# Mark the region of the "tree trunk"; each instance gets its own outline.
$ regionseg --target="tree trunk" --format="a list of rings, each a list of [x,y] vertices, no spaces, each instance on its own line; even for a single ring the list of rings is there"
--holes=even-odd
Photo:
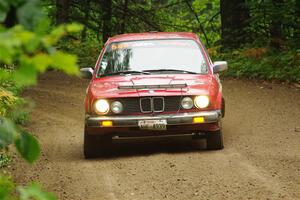
[[[90,0],[85,0],[85,4],[86,4],[84,8],[85,13],[84,20],[86,23],[88,22],[89,18]],[[83,31],[82,29],[81,37],[82,41],[86,41],[87,32],[87,28],[85,25]]]
[[[297,43],[297,45],[300,45],[300,0],[296,0],[295,9],[295,17],[294,32],[294,37]]]
[[[284,42],[283,29],[282,17],[280,13],[280,10],[283,8],[284,0],[272,0],[273,6],[274,4],[274,9],[272,15],[272,21],[270,26],[271,46],[277,49],[280,49],[283,45]]]
[[[56,0],[56,9],[57,7],[56,14],[56,23],[59,24],[65,23],[69,22],[70,2],[72,0]]]
[[[12,6],[11,5],[9,12],[7,14],[6,18],[4,22],[4,25],[8,28],[12,27],[17,24],[18,19],[17,21],[16,8]]]
[[[247,29],[249,26],[250,17],[249,10],[246,4],[246,0],[220,0],[221,23],[221,33],[222,43],[225,48],[227,47],[232,48],[238,47],[242,44],[251,41],[251,37]]]
[[[127,15],[128,7],[129,0],[125,0],[124,3],[124,7],[123,12],[122,16],[123,15],[121,20],[122,20],[121,22],[120,33],[124,33],[125,31],[126,23],[126,19]]]
[[[112,15],[112,0],[100,0],[101,5],[103,14],[102,15],[102,42],[105,43],[111,35],[112,33],[112,21],[111,23]]]

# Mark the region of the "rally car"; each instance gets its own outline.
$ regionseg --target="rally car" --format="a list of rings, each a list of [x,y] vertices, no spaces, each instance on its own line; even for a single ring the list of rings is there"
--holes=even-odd
[[[225,113],[225,102],[222,92],[222,87],[219,77],[219,72],[227,69],[227,61],[212,62],[204,46],[197,35],[193,33],[173,33],[157,32],[153,33],[124,34],[109,38],[101,52],[94,68],[82,68],[81,73],[83,77],[91,79],[87,89],[85,100],[84,152],[86,158],[94,157],[111,149],[114,140],[163,138],[182,137],[189,137],[195,140],[206,138],[207,144],[207,149],[214,150],[223,149],[223,139],[221,127],[221,120]]]

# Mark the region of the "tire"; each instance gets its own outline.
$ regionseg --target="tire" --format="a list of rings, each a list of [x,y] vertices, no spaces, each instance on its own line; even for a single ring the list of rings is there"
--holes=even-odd
[[[86,130],[84,133],[84,157],[87,159],[91,158],[95,158],[99,156],[103,155],[109,152],[112,142],[112,141],[111,137],[94,135],[89,135]]]
[[[225,116],[225,100],[226,99],[222,98],[222,105],[221,110],[222,118],[226,117]]]
[[[206,139],[207,141],[207,150],[219,150],[224,148],[223,143],[223,138],[221,130],[213,132],[211,132],[207,133]]]

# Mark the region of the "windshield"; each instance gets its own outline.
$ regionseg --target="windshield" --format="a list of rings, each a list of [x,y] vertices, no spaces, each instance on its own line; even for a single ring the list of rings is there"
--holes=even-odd
[[[208,68],[201,50],[198,44],[192,40],[174,39],[172,40],[154,40],[132,41],[113,43],[108,46],[107,47],[100,63],[99,64],[98,76],[117,75],[131,74],[129,71],[136,73],[145,74],[143,71],[148,71],[148,73],[185,73],[187,72],[204,74],[208,74]]]

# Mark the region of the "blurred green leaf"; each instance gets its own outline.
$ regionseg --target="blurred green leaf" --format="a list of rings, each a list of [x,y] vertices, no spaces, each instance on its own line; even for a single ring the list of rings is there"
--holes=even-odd
[[[37,184],[32,184],[26,187],[18,187],[18,190],[20,194],[20,200],[56,200],[56,198],[53,194],[48,192],[44,192],[41,187]]]
[[[2,81],[6,80],[10,77],[10,73],[6,70],[4,69],[0,69],[0,81]]]
[[[69,33],[75,33],[81,31],[83,28],[83,26],[79,24],[75,23],[70,24],[66,25],[66,28]]]
[[[37,71],[35,68],[32,64],[25,61],[24,60],[20,68],[16,70],[13,74],[13,79],[15,83],[18,87],[21,87],[28,86],[36,84],[37,80]]]
[[[50,28],[51,23],[50,19],[46,18],[45,18],[41,20],[40,21],[34,28],[34,31],[37,35],[42,36],[46,35],[48,32]]]
[[[0,43],[0,60],[7,64],[11,64],[12,62],[12,56],[10,56],[14,53],[10,51],[8,51],[10,50],[3,47],[2,48]]]
[[[66,33],[65,26],[63,25],[61,25],[53,29],[50,33],[51,34],[49,34],[43,38],[44,45],[47,47],[52,45],[58,42],[60,38],[64,36]]]
[[[22,157],[30,163],[32,163],[36,160],[38,159],[40,151],[40,147],[38,142],[34,136],[33,135],[23,131],[20,135],[20,137],[16,139],[15,144],[18,150]]]
[[[58,51],[51,55],[52,61],[52,66],[56,68],[57,69],[61,70],[68,74],[72,74],[75,75],[79,73],[79,68],[77,64],[77,56],[68,54]]]
[[[34,32],[26,31],[19,31],[16,35],[16,36],[21,42],[25,48],[27,52],[31,53],[37,50],[41,42],[41,40]]]
[[[0,199],[3,200],[12,200],[11,193],[12,195],[12,193],[15,188],[15,186],[12,181],[10,177],[6,176],[4,176],[0,175]]]
[[[43,53],[35,55],[32,59],[32,62],[35,67],[38,71],[43,73],[52,62],[52,59],[48,56],[50,55],[45,54],[41,54]]]
[[[11,121],[4,118],[0,118],[0,149],[2,149],[7,146],[13,143],[14,137],[14,136],[16,133],[15,127],[14,125]]]

